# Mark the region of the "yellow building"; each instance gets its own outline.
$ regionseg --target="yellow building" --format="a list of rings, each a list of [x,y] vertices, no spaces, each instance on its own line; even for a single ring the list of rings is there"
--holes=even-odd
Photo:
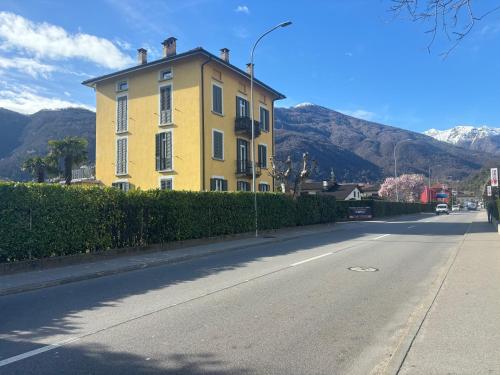
[[[96,178],[105,184],[127,190],[131,188],[152,189],[199,190],[251,190],[252,172],[251,156],[250,85],[249,65],[246,72],[229,63],[229,50],[224,48],[218,57],[200,48],[176,54],[176,38],[169,38],[163,44],[163,58],[147,63],[147,50],[138,49],[138,66],[88,80],[82,83],[96,90]],[[255,153],[257,183],[257,189],[261,191],[274,190],[273,181],[268,172],[270,156],[274,155],[273,114],[275,100],[284,99],[283,95],[258,80],[254,80]]]

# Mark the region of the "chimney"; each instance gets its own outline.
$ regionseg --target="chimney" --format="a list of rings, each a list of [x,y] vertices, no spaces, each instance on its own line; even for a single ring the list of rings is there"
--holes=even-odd
[[[147,62],[147,50],[143,48],[139,48],[137,51],[137,59],[138,65],[146,64]]]
[[[253,73],[253,69],[254,67],[252,63],[247,63],[247,73],[250,75],[254,74]]]
[[[222,48],[220,51],[220,58],[226,62],[229,63],[229,49],[227,48]]]
[[[162,43],[163,47],[163,55],[164,57],[168,57],[176,55],[176,40],[178,40],[174,37],[170,37],[167,39]]]

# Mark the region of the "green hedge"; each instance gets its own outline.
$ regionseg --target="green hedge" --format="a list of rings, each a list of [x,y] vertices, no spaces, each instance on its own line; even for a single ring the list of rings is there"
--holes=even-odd
[[[98,251],[109,249],[165,243],[171,241],[191,239],[254,231],[253,193],[183,192],[154,190],[150,191],[133,191],[126,193],[110,188],[64,186],[40,184],[16,184],[2,183],[0,187],[0,262],[7,262]],[[275,229],[284,227],[331,222],[335,221],[335,198],[323,196],[305,196],[296,200],[281,194],[258,194],[259,220],[259,229]]]
[[[410,214],[424,212],[433,212],[435,208],[435,204],[408,203],[404,202],[392,202],[380,200],[362,200],[360,201],[338,201],[336,204],[336,214],[337,220],[346,220],[348,217],[348,207],[371,207],[373,216],[376,217],[383,217],[394,216],[404,214]]]
[[[254,231],[253,193],[183,192],[158,190],[122,192],[112,188],[65,186],[42,184],[0,183],[0,262],[8,262],[99,251],[116,248],[143,246],[174,241],[249,232]],[[428,209],[426,205],[377,201],[362,201],[336,202],[334,196],[308,195],[295,200],[283,194],[257,194],[259,211],[259,229],[274,229],[302,225],[325,223],[347,218],[347,206],[371,206],[376,217],[418,212]]]

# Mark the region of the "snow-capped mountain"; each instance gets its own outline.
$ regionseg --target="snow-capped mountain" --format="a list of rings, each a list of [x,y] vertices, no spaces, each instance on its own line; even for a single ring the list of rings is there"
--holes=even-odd
[[[444,130],[430,129],[423,133],[438,140],[473,150],[484,151],[492,153],[500,153],[500,128],[495,128],[486,126],[476,127],[463,125]]]

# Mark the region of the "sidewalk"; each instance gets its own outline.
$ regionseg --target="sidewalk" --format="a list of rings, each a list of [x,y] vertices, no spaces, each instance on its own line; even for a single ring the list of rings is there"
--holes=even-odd
[[[409,351],[399,374],[500,374],[500,319],[500,238],[493,225],[487,223],[486,214],[482,211],[471,225],[457,256],[439,293]]]
[[[147,252],[143,254],[127,255],[112,257],[105,257],[96,261],[20,273],[0,275],[0,296],[28,291],[58,285],[145,268],[184,261],[208,256],[217,253],[221,253],[265,244],[290,240],[303,236],[314,235],[335,230],[340,230],[347,224],[324,224],[310,226],[287,228],[275,231],[267,231],[258,237],[248,236],[237,239],[224,239],[217,241],[212,241],[207,244],[162,251]]]

